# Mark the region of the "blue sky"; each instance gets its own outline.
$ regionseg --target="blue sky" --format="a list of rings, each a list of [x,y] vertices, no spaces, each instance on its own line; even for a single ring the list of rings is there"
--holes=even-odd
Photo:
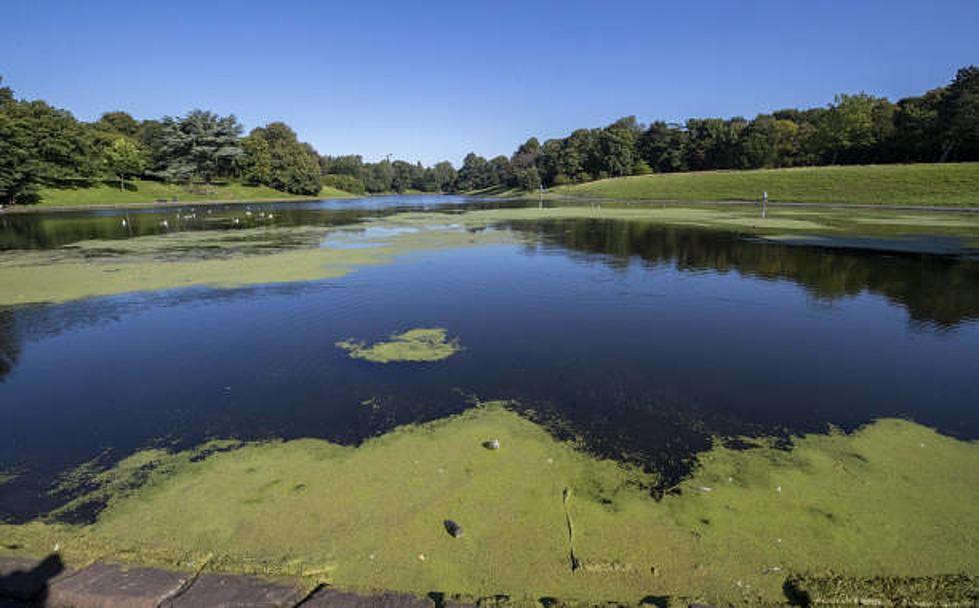
[[[563,137],[575,128],[601,126],[632,113],[643,122],[713,116],[750,116],[780,108],[825,106],[836,93],[864,91],[894,100],[948,83],[959,67],[979,63],[979,0],[778,0],[594,2],[446,2],[208,1],[183,2],[5,0],[0,6],[0,75],[19,97],[41,98],[88,121],[109,110],[123,109],[140,119],[181,114],[198,107],[237,116],[248,129],[275,120],[285,121],[323,154],[359,153],[374,161],[386,155],[429,164],[446,158],[458,166],[469,150],[487,157],[510,153],[527,137]]]

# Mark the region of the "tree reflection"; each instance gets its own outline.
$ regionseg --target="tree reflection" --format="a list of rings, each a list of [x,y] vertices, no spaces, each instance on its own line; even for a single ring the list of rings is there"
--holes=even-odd
[[[965,257],[795,245],[746,238],[734,233],[607,220],[563,220],[511,223],[513,229],[535,233],[542,242],[599,257],[612,267],[624,267],[635,257],[648,264],[672,264],[682,271],[736,272],[749,276],[772,280],[787,279],[799,284],[817,298],[833,299],[868,292],[882,295],[905,308],[914,321],[950,327],[979,317],[979,262]]]
[[[21,349],[21,341],[16,329],[13,311],[6,309],[0,309],[0,383],[13,369],[19,356]]]

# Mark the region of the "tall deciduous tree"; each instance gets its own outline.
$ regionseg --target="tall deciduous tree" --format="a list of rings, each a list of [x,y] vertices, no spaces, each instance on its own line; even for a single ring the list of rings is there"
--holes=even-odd
[[[273,122],[261,128],[254,129],[248,137],[264,139],[268,148],[269,162],[269,177],[267,183],[270,187],[286,192],[309,195],[318,194],[321,188],[320,175],[320,159],[315,150],[308,144],[299,142],[295,133],[289,126],[281,122]],[[262,145],[256,143],[257,148]]]
[[[272,172],[272,158],[267,140],[259,134],[253,132],[248,136],[242,139],[241,143],[243,154],[238,160],[240,175],[244,182],[249,185],[267,185],[271,182]]]
[[[146,153],[138,144],[128,137],[120,136],[113,141],[103,152],[104,160],[107,167],[120,181],[120,190],[124,190],[126,177],[141,174],[146,165]]]
[[[26,121],[9,116],[0,108],[0,204],[15,204],[19,202],[34,202],[37,198],[38,181],[41,177],[39,164],[32,154],[30,131]]]
[[[979,160],[979,67],[969,66],[958,71],[955,80],[948,86],[939,109],[939,119],[943,130],[944,144],[940,163],[949,159],[951,154],[957,149],[962,160]]]

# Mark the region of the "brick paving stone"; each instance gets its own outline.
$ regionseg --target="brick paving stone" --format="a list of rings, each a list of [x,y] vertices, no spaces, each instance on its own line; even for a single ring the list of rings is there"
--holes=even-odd
[[[0,597],[24,601],[37,599],[42,596],[52,582],[70,576],[73,572],[66,569],[58,555],[54,554],[40,560],[26,557],[14,556],[6,556],[0,557]]]
[[[292,607],[302,599],[303,594],[298,587],[272,583],[253,577],[208,573],[204,573],[199,576],[187,590],[178,595],[163,602],[161,608],[275,608]]]
[[[165,599],[177,593],[189,578],[187,574],[148,568],[124,568],[116,565],[98,563],[79,571],[70,577],[59,580],[50,585],[45,606],[49,608],[156,608]]]
[[[318,591],[306,601],[301,604],[301,608],[433,608],[434,603],[430,600],[407,594],[386,593],[378,595],[364,596],[351,593],[341,592],[331,588],[327,588]]]

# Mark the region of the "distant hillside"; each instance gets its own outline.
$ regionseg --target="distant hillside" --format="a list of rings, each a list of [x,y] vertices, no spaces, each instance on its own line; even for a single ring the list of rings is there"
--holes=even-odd
[[[742,171],[719,171],[659,174],[608,179],[570,186],[559,186],[549,189],[550,193],[599,198],[716,201],[732,200],[759,201],[766,190],[771,202],[805,202],[939,206],[979,206],[979,163],[940,164],[838,166]]]

